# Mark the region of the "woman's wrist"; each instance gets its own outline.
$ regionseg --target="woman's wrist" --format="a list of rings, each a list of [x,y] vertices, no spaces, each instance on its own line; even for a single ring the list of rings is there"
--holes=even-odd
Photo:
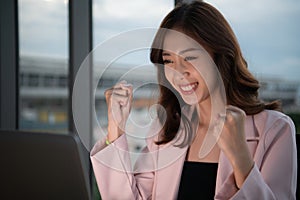
[[[109,145],[113,142],[109,140],[107,136],[105,142],[106,145]]]
[[[237,157],[233,163],[232,164],[235,178],[236,186],[240,189],[242,185],[248,176],[254,165],[254,162],[249,152],[245,152],[237,156]]]
[[[106,144],[111,143],[121,136],[123,133],[123,131],[116,125],[109,124],[108,127],[108,134],[106,138]]]

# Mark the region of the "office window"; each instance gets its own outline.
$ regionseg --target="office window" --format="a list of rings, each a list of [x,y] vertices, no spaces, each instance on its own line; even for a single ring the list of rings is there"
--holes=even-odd
[[[260,97],[266,101],[272,101],[277,99],[281,100],[284,112],[291,116],[297,128],[299,126],[300,105],[299,103],[300,95],[300,83],[299,79],[300,71],[300,45],[299,41],[300,29],[298,20],[300,17],[300,2],[291,0],[281,1],[280,0],[266,1],[252,0],[254,1],[238,1],[232,0],[224,1],[210,0],[209,2],[216,7],[222,12],[233,28],[241,46],[244,56],[248,63],[248,67],[253,74],[260,80],[262,86],[259,91]],[[300,130],[296,129],[299,134]]]
[[[19,43],[20,65],[19,74],[20,78],[19,93],[19,128],[29,130],[37,130],[65,133],[67,132],[68,112],[68,90],[67,86],[68,66],[68,0],[43,0],[39,1],[31,0],[18,0],[19,24]]]

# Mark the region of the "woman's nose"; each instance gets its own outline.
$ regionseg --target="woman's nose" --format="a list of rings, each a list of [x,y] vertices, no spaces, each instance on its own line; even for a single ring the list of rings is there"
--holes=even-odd
[[[189,73],[188,68],[184,62],[184,59],[183,58],[178,56],[178,58],[176,60],[175,65],[175,69],[178,73],[178,77],[179,76],[183,78],[189,75]]]

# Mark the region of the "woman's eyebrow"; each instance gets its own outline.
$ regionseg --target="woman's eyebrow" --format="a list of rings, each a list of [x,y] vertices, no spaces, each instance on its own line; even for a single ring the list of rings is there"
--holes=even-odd
[[[190,48],[183,50],[178,53],[178,55],[181,55],[187,52],[192,51],[203,51],[203,49],[201,48]],[[165,51],[163,51],[162,54],[162,56],[170,56],[171,54]]]
[[[181,55],[187,52],[192,51],[203,51],[203,49],[201,48],[190,48],[183,50],[179,52],[179,55]]]
[[[166,52],[164,52],[163,51],[162,56],[170,56],[170,53]]]

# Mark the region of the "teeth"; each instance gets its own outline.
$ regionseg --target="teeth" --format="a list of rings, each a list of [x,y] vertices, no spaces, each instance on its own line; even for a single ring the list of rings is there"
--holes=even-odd
[[[189,91],[190,91],[196,87],[197,83],[193,83],[195,84],[192,84],[184,86],[180,86],[181,89],[186,92]]]

